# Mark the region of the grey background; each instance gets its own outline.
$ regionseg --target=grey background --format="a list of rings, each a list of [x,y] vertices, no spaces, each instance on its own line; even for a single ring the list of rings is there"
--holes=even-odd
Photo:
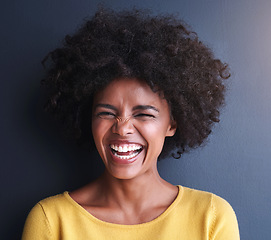
[[[222,111],[221,122],[216,126],[206,145],[184,156],[179,160],[170,159],[159,163],[159,169],[162,176],[172,183],[213,192],[223,197],[234,207],[239,223],[241,239],[252,240],[270,239],[271,213],[271,201],[270,180],[271,164],[270,160],[271,150],[271,108],[270,104],[271,76],[271,1],[265,0],[133,0],[104,0],[105,5],[117,9],[129,8],[133,6],[152,9],[154,13],[161,12],[178,13],[198,34],[201,40],[214,50],[216,56],[229,63],[232,71],[232,78],[228,82],[227,105]],[[40,62],[47,53],[60,45],[62,40],[66,34],[73,33],[85,17],[94,13],[100,1],[88,0],[23,0],[1,1],[1,10],[0,66],[1,70],[0,81],[0,127],[1,145],[0,152],[1,166],[0,171],[1,193],[0,235],[2,239],[19,239],[27,213],[36,202],[45,197],[81,186],[97,176],[101,173],[102,166],[97,156],[89,151],[82,151],[70,143],[64,141],[59,132],[58,126],[41,110],[44,102],[40,85],[44,72]]]

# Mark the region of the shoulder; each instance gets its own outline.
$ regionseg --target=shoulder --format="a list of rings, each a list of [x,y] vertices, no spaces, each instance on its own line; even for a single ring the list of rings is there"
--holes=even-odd
[[[70,208],[71,204],[68,197],[68,192],[64,192],[64,193],[49,197],[46,198],[38,202],[31,210],[27,218],[27,221],[31,220],[36,221],[41,221],[45,222],[45,223],[57,218],[61,213],[62,212],[67,212]]]
[[[233,209],[229,203],[224,199],[220,197],[215,194],[208,192],[189,188],[185,187],[181,187],[182,189],[182,203],[185,204],[193,204],[198,210],[202,209],[204,211],[208,210],[217,216],[226,214],[235,216]]]
[[[68,198],[68,193],[66,192],[61,194],[50,197],[44,199],[40,201],[32,208],[27,217],[24,228],[23,235],[22,239],[45,239],[50,238],[55,235],[55,231],[54,226],[57,226],[59,221],[59,216],[70,210],[70,205]]]
[[[38,202],[31,211],[35,210],[35,208],[38,208],[42,210],[47,219],[53,220],[54,219],[58,219],[60,215],[65,215],[70,212],[73,211],[74,206],[75,208],[75,204],[73,201],[70,197],[68,192],[65,192],[60,194],[46,198]]]
[[[208,230],[208,232],[213,238],[210,239],[233,239],[231,240],[239,239],[239,233],[237,220],[236,215],[233,209],[229,203],[224,199],[212,193],[193,189],[184,187],[182,187],[183,192],[182,201],[181,201],[189,210],[189,216],[192,212],[193,219],[198,218],[201,222],[203,221],[207,223],[206,227]]]
[[[68,192],[65,192],[63,193],[48,197],[38,202],[38,205],[41,205],[43,207],[56,207],[67,203],[67,198]]]
[[[47,198],[37,203],[32,209],[28,215],[28,216],[25,223],[23,232],[22,236],[22,240],[29,239],[50,239],[53,235],[53,230],[51,226],[50,222],[47,215],[51,215],[50,212],[53,212],[56,205],[60,205],[63,200],[63,194],[61,194],[56,196]],[[51,208],[52,208],[51,211],[46,211]]]
[[[43,218],[47,219],[51,214],[52,213],[54,213],[64,208],[68,205],[69,205],[67,195],[69,193],[65,192],[64,193],[49,197],[46,198],[38,202],[31,210],[28,216],[28,219],[33,217],[34,218],[36,219]]]
[[[217,205],[220,208],[231,208],[230,204],[224,199],[220,197],[213,193],[205,191],[193,189],[191,188],[180,186],[182,193],[182,197],[183,201],[189,200],[191,203],[191,201],[196,204],[198,203],[202,204],[204,203],[208,205],[213,206]]]

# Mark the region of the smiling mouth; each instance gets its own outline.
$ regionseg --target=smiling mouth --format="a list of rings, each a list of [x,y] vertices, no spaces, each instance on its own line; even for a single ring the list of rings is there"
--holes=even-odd
[[[135,157],[141,152],[143,148],[141,145],[135,144],[126,144],[122,145],[112,144],[110,146],[111,152],[112,152],[114,156],[118,157],[118,158],[123,160],[127,160],[131,159]]]

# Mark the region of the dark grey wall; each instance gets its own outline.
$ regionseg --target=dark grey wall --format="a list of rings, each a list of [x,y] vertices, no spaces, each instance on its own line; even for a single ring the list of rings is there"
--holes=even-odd
[[[216,56],[223,59],[230,64],[233,76],[228,85],[227,106],[223,109],[220,124],[216,126],[206,146],[188,154],[179,160],[162,161],[159,165],[160,174],[170,182],[213,192],[221,196],[230,202],[237,214],[242,239],[251,240],[258,240],[270,239],[271,214],[271,193],[270,188],[271,122],[271,80],[271,27],[271,0],[147,0],[103,0],[106,5],[117,9],[134,6],[154,9],[153,12],[178,12],[192,27],[203,41],[213,48]],[[40,83],[44,73],[40,62],[47,53],[59,45],[65,34],[73,32],[86,16],[94,12],[99,1],[89,0],[23,0],[12,0],[1,3],[0,74],[0,126],[1,146],[0,150],[1,166],[0,171],[1,193],[1,234],[1,239],[19,239],[25,218],[31,207],[39,200],[50,195],[72,189],[84,184],[98,175],[102,168],[97,156],[85,151],[81,151],[69,143],[65,143],[57,130],[57,125],[52,122],[42,110],[43,101]]]

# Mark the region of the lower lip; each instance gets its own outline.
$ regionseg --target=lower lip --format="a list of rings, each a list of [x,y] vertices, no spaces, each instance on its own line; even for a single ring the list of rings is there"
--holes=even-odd
[[[143,150],[138,153],[137,155],[132,158],[128,159],[121,159],[114,155],[112,151],[110,150],[112,149],[109,150],[113,161],[118,164],[130,164],[136,161],[138,157],[142,152]]]

